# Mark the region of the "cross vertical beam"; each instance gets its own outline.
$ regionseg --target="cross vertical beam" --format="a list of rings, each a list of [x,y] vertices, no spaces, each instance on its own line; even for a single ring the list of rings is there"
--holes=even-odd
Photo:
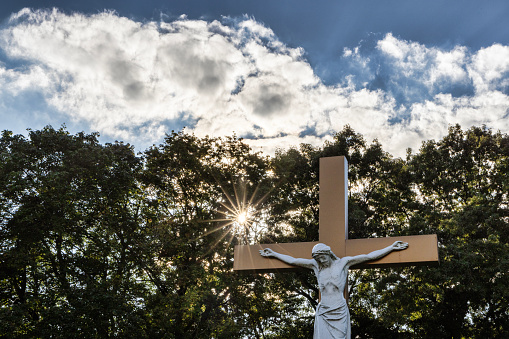
[[[332,250],[337,256],[342,257],[346,255],[346,249],[345,242],[348,237],[348,164],[345,157],[320,158],[319,191],[319,204],[320,208],[319,215],[319,241],[330,246]]]

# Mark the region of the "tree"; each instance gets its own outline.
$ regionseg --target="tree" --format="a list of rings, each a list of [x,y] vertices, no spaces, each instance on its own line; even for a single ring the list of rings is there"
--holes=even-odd
[[[415,272],[415,279],[423,282],[421,297],[429,299],[425,308],[411,310],[415,316],[415,332],[423,337],[452,337],[502,338],[509,334],[509,295],[506,287],[509,282],[509,245],[507,241],[509,233],[507,204],[509,137],[482,127],[475,127],[463,132],[459,126],[453,126],[446,137],[438,142],[431,141],[424,143],[419,153],[409,159],[409,166],[414,178],[416,192],[420,199],[410,223],[411,228],[422,230],[429,229],[438,234],[441,245],[441,264],[437,269]]]
[[[136,333],[139,311],[136,306],[135,291],[145,288],[136,282],[136,253],[134,249],[141,225],[137,208],[135,174],[141,164],[130,146],[119,143],[103,146],[98,143],[96,134],[77,133],[74,137],[63,129],[57,130],[47,127],[39,131],[30,131],[28,139],[5,131],[0,141],[1,261],[0,285],[2,292],[2,306],[0,310],[1,332],[11,337],[49,337],[74,335],[88,338],[120,335],[127,330],[124,323],[131,323],[130,333]]]
[[[350,185],[349,208],[349,232],[351,238],[377,236],[400,235],[394,222],[388,222],[390,212],[402,213],[398,199],[407,198],[409,189],[400,191],[396,189],[406,186],[398,181],[406,176],[401,176],[403,161],[392,159],[389,154],[383,151],[380,144],[376,141],[368,145],[360,134],[356,133],[347,125],[344,130],[336,134],[331,142],[326,143],[323,148],[314,148],[309,145],[301,145],[300,150],[294,149],[278,152],[274,160],[275,172],[282,184],[278,187],[277,201],[273,202],[272,219],[273,224],[290,225],[290,230],[285,237],[278,238],[279,241],[316,241],[318,237],[318,163],[320,157],[343,155],[347,157],[349,164],[349,181]],[[370,307],[359,308],[357,303],[365,302],[357,298],[356,290],[371,273],[354,272],[351,276],[351,310],[354,321],[353,331],[358,333],[360,329],[372,328],[375,335],[383,333],[388,336],[398,333],[390,329],[381,331],[385,324],[381,324],[371,316],[367,318],[366,314],[372,314]],[[307,314],[312,314],[317,303],[318,295],[315,279],[310,273],[299,273],[296,277],[284,273],[277,278],[284,283],[286,288],[309,300]],[[304,329],[312,334],[312,317],[307,316]]]
[[[151,282],[156,288],[147,305],[155,322],[155,327],[175,338],[227,338],[250,334],[246,331],[262,332],[273,308],[270,301],[260,300],[261,286],[266,283],[260,278],[238,276],[232,271],[233,261],[233,248],[235,244],[258,240],[261,225],[250,225],[249,220],[244,223],[237,218],[244,213],[259,213],[265,208],[263,197],[271,189],[267,158],[250,151],[249,147],[238,138],[201,138],[180,132],[168,135],[164,144],[147,150],[145,154],[146,165],[143,184],[150,193],[149,205],[152,206],[151,227],[158,232],[153,238],[155,247],[159,247],[161,253],[156,260],[148,261],[147,271]]]
[[[232,271],[234,245],[246,243],[312,241],[318,240],[318,158],[343,154],[349,160],[349,237],[358,238],[437,233],[440,241],[440,266],[351,271],[349,279],[353,336],[360,338],[503,338],[509,335],[509,284],[508,203],[509,137],[480,126],[464,131],[458,126],[451,127],[446,138],[428,141],[413,155],[410,150],[406,159],[392,158],[376,140],[370,143],[348,126],[321,147],[306,145],[278,151],[273,158],[254,152],[238,137],[202,138],[182,132],[169,134],[162,145],[154,146],[137,157],[131,146],[120,143],[100,145],[95,134],[69,134],[64,128],[30,131],[27,138],[4,130],[0,142],[0,335],[11,338],[49,337],[232,338],[310,338],[313,328],[313,314],[318,298],[315,279],[309,272],[299,271],[288,274],[239,275]]]

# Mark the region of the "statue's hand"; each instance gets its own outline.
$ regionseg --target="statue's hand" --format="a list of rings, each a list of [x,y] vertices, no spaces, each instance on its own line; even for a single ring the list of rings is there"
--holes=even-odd
[[[272,257],[276,254],[275,253],[272,249],[266,248],[264,249],[259,251],[261,256],[268,257]]]
[[[409,245],[408,243],[401,241],[395,241],[392,246],[394,250],[402,250],[406,249]]]

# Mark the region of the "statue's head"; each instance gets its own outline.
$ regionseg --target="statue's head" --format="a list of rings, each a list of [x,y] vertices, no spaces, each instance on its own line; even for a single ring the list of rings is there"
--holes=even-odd
[[[330,247],[322,243],[318,243],[320,244],[315,245],[312,250],[312,256],[319,264],[324,265],[330,264],[330,261],[338,259],[334,253],[332,252]]]
[[[328,254],[330,255],[331,251],[331,248],[328,246],[322,243],[318,243],[320,244],[315,245],[312,250],[312,256],[314,257],[315,255],[323,253]]]

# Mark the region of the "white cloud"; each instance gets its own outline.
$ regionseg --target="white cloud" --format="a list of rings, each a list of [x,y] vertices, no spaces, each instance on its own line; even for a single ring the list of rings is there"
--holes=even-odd
[[[324,86],[304,57],[302,48],[292,48],[279,41],[272,30],[251,18],[229,19],[211,22],[181,18],[171,22],[138,22],[107,12],[94,15],[68,15],[55,11],[24,10],[14,15],[0,31],[0,47],[7,57],[0,61],[0,108],[21,117],[23,107],[12,103],[30,100],[29,93],[37,93],[44,104],[38,108],[50,115],[56,112],[111,137],[125,140],[142,148],[161,141],[164,133],[186,126],[199,135],[230,135],[234,132],[241,136],[254,137],[250,144],[271,152],[277,147],[296,146],[300,141],[319,145],[334,132],[349,124],[369,140],[378,138],[387,150],[398,156],[404,155],[406,147],[417,148],[422,140],[443,137],[449,124],[461,123],[464,127],[483,124],[508,133],[509,127],[505,117],[509,108],[509,46],[493,45],[473,53],[462,45],[446,50],[400,39],[388,34],[367,49],[361,46],[345,50],[341,59],[350,65],[348,74],[335,86]]]
[[[430,84],[434,84],[439,81],[449,81],[455,83],[466,81],[468,80],[468,75],[464,67],[466,60],[466,47],[456,46],[452,51],[436,51],[434,65],[429,72],[429,80]]]
[[[491,46],[480,50],[472,59],[472,62],[468,68],[477,91],[486,91],[495,90],[501,88],[509,89],[509,46],[503,46],[499,44],[495,44]]]

